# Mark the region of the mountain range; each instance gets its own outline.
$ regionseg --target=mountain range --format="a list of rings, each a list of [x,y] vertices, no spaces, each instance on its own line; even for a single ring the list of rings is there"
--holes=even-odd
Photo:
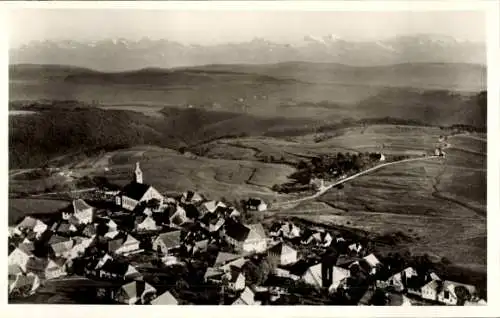
[[[451,63],[486,64],[486,48],[484,43],[457,40],[449,36],[420,34],[408,36],[399,36],[380,41],[358,42],[342,39],[333,35],[321,36],[305,36],[300,43],[288,44],[278,43],[259,38],[244,42],[209,45],[190,45],[163,39],[156,40],[145,37],[139,40],[113,39],[94,41],[57,40],[35,41],[16,48],[11,48],[9,52],[10,64],[47,64],[70,65],[104,71],[120,71],[152,67],[167,68],[214,64],[266,64],[298,61],[320,63],[336,63],[354,66],[374,66],[407,63]]]

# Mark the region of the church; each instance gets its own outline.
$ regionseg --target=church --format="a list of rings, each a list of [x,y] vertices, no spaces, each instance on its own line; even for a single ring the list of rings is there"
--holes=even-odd
[[[165,199],[156,189],[149,185],[143,183],[143,174],[138,161],[134,172],[134,178],[132,182],[128,184],[116,195],[115,200],[116,204],[124,209],[129,211],[133,211],[140,202],[146,202],[152,199],[158,199],[162,204]]]

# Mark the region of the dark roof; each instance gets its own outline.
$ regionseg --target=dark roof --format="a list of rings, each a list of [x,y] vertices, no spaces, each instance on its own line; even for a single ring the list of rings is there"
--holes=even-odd
[[[241,223],[229,220],[226,223],[225,231],[226,235],[238,241],[243,241],[248,237],[250,230],[250,229]]]
[[[124,187],[120,193],[120,195],[129,197],[130,198],[139,201],[144,195],[150,187],[150,185],[135,182],[131,182]]]
[[[66,221],[62,221],[57,228],[56,232],[63,233],[68,233],[70,232],[70,228],[71,224],[70,223]]]
[[[101,268],[101,270],[105,272],[118,274],[123,276],[127,272],[129,264],[110,259],[105,262]]]
[[[300,259],[295,263],[286,267],[286,269],[288,269],[291,274],[299,276],[302,276],[311,266],[310,262],[305,261],[307,260]]]
[[[125,239],[121,237],[119,238],[108,241],[108,250],[109,252],[113,252],[120,248],[123,244],[125,240],[123,240]]]

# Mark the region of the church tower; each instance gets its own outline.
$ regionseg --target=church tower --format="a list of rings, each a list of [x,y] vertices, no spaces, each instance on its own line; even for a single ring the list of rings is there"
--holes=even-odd
[[[143,174],[140,168],[140,166],[139,162],[136,162],[136,164],[134,180],[137,183],[143,183]]]

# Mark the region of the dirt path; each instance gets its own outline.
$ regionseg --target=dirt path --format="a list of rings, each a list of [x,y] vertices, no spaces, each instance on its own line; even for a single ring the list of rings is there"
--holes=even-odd
[[[272,208],[273,210],[281,207],[300,203],[306,201],[315,199],[322,195],[334,187],[374,171],[385,167],[410,162],[417,161],[421,161],[434,159],[441,158],[438,156],[428,156],[426,157],[412,158],[381,164],[365,170],[343,179],[336,182],[319,190],[318,192],[313,195],[306,197],[290,201],[275,203]]]

